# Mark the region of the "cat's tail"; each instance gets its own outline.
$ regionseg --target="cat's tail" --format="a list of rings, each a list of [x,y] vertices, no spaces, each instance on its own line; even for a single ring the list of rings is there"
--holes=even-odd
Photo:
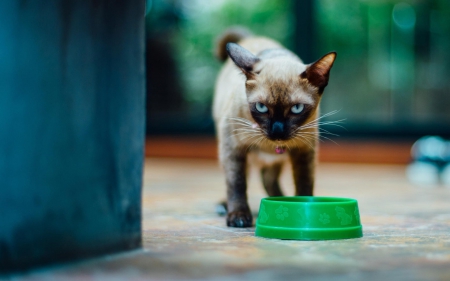
[[[236,27],[231,27],[226,30],[216,39],[215,46],[215,55],[220,61],[224,61],[227,59],[228,55],[226,51],[226,44],[231,42],[232,43],[236,43],[243,39],[247,37],[252,36],[252,33],[247,29],[243,27],[235,26]]]

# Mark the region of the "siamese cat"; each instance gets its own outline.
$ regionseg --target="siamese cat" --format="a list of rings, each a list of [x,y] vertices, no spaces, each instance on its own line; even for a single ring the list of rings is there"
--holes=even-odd
[[[237,29],[230,29],[218,39],[216,54],[219,58],[226,61],[217,78],[213,106],[213,113],[218,141],[219,160],[225,173],[227,192],[227,225],[233,227],[250,227],[254,223],[247,199],[246,173],[248,164],[260,167],[263,185],[269,196],[282,196],[278,179],[284,163],[290,161],[292,166],[296,195],[313,196],[315,162],[318,138],[319,112],[318,106],[325,88],[328,83],[330,70],[336,57],[336,52],[328,53],[312,64],[304,64],[301,59],[277,42],[268,38],[252,36],[249,32]]]

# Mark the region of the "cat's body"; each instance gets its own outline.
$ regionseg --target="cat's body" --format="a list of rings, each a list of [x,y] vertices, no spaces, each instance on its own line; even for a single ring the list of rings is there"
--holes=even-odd
[[[246,173],[248,165],[256,165],[260,167],[264,186],[269,196],[277,196],[282,195],[278,181],[283,163],[291,161],[296,189],[295,195],[313,195],[314,173],[318,132],[317,123],[319,102],[328,80],[329,71],[335,59],[335,53],[330,53],[312,65],[305,65],[299,58],[275,41],[267,38],[249,36],[239,31],[230,30],[220,39],[218,52],[220,57],[226,58],[226,51],[231,58],[227,60],[218,77],[215,91],[213,111],[219,145],[219,158],[225,172],[227,187],[227,225],[238,227],[252,226],[252,216],[247,202],[246,187]],[[230,43],[226,42],[236,42],[240,45]]]

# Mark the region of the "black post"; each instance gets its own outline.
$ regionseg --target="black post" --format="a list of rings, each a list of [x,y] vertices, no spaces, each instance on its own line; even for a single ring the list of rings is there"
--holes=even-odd
[[[0,272],[8,272],[42,265],[139,247],[141,242],[141,197],[145,108],[144,77],[144,0],[54,0],[42,1],[20,0],[0,0]]]
[[[318,59],[315,49],[314,49],[316,37],[314,36],[315,32],[314,13],[314,0],[306,0],[298,1],[294,0],[295,25],[295,29],[294,44],[295,51],[305,63],[311,63]]]

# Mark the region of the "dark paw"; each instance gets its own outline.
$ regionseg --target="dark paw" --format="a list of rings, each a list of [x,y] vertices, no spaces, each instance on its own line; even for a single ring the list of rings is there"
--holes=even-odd
[[[253,219],[251,214],[248,210],[248,212],[240,211],[234,211],[236,212],[232,212],[227,215],[227,226],[232,227],[237,227],[241,228],[246,227],[251,227],[253,223]]]

